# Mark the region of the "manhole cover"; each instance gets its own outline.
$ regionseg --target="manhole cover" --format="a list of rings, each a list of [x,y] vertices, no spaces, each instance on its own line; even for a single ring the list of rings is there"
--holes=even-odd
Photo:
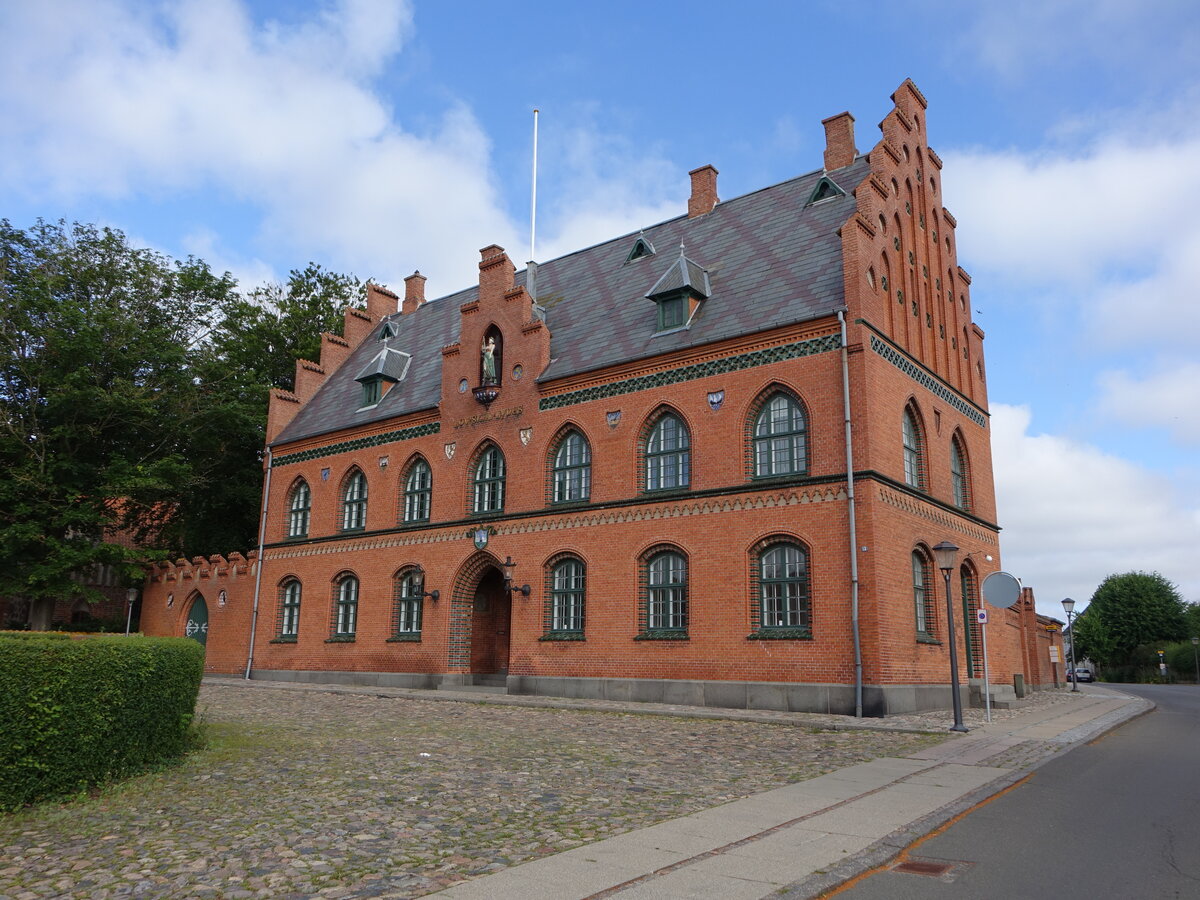
[[[952,864],[909,860],[894,867],[893,871],[936,877],[947,874],[952,868]]]

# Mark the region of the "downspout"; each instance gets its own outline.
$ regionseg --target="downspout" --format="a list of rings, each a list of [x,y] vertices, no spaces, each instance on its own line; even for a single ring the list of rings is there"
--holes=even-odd
[[[256,631],[259,607],[266,525],[272,472],[272,452],[269,445],[266,449],[267,455],[265,480],[256,563],[256,571],[248,656],[244,676],[246,680],[250,680],[253,663]]]
[[[848,340],[845,316],[846,308],[836,310],[840,327],[843,392],[845,449],[847,476],[852,615],[852,625],[855,677],[855,718],[863,718],[863,673],[859,613],[859,576],[857,559],[858,547],[856,524],[856,509],[850,390],[848,362]]]

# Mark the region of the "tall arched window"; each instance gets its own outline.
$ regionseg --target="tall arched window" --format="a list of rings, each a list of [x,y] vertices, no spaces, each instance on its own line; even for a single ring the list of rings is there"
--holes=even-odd
[[[410,468],[405,480],[403,518],[404,523],[424,522],[430,520],[432,487],[432,479],[430,467],[424,459],[417,459]]]
[[[355,469],[346,479],[343,491],[342,516],[342,531],[349,531],[361,530],[365,528],[367,505],[367,482],[365,476],[361,470]]]
[[[913,410],[910,406],[904,410],[902,422],[902,432],[904,475],[905,482],[912,487],[924,490],[924,477],[923,444],[921,432]]]
[[[963,446],[957,434],[951,441],[951,471],[954,505],[966,511],[970,508],[970,497],[969,484],[967,475],[968,471]]]
[[[809,632],[811,627],[808,581],[807,555],[803,548],[792,543],[769,544],[758,556],[758,580],[760,627],[764,632],[787,630]]]
[[[933,587],[929,562],[920,551],[914,551],[911,555],[912,575],[916,628],[918,636],[932,637],[933,624]]]
[[[280,598],[280,612],[278,637],[282,639],[295,639],[298,634],[299,617],[302,589],[300,581],[294,578],[286,581],[281,585]]]
[[[555,453],[553,465],[553,477],[554,481],[553,498],[554,502],[561,503],[587,500],[590,495],[590,446],[582,434],[577,431],[571,431],[561,440]]]
[[[493,445],[487,448],[479,457],[473,473],[473,512],[478,513],[498,512],[503,510],[505,487],[505,459],[499,448]]]
[[[765,477],[796,474],[802,474],[807,471],[807,440],[805,415],[799,403],[786,393],[780,392],[770,397],[756,416],[754,428],[754,471],[756,477]]]
[[[409,568],[397,574],[394,580],[393,638],[397,640],[413,640],[419,637],[421,632],[422,604],[424,593],[424,585],[421,573],[414,568]]]
[[[311,507],[311,492],[307,482],[301,479],[293,486],[289,500],[287,538],[303,538],[308,536]]]
[[[356,632],[359,591],[359,581],[354,575],[345,575],[336,583],[335,594],[334,625],[333,634],[335,638],[353,638]]]
[[[686,487],[690,484],[690,440],[686,427],[678,417],[669,413],[659,417],[648,435],[645,448],[645,486],[648,491],[675,489]]]
[[[965,637],[967,672],[969,678],[982,677],[983,671],[982,627],[977,618],[979,603],[978,581],[972,567],[968,563],[960,567],[960,582],[965,628]]]
[[[558,561],[551,570],[550,615],[550,631],[557,633],[582,633],[584,629],[585,589],[585,567],[582,561],[572,556]]]
[[[646,624],[649,635],[685,636],[688,626],[688,585],[686,560],[679,552],[669,550],[660,552],[650,557],[646,564]]]

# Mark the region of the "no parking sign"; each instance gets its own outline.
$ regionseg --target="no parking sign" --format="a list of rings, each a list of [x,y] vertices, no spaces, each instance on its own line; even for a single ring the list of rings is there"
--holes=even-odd
[[[981,608],[976,611],[977,624],[984,625],[988,624],[988,614],[987,610]]]

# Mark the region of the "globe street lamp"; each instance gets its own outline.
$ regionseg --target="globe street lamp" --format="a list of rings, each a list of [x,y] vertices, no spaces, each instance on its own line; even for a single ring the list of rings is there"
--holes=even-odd
[[[952,601],[950,584],[951,572],[955,566],[958,547],[947,541],[943,541],[932,548],[936,563],[944,575],[947,621],[947,631],[949,646],[954,723],[950,730],[957,732],[968,732],[967,728],[963,723],[961,701],[959,690],[958,663]]]
[[[1078,684],[1077,675],[1075,671],[1075,664],[1074,643],[1075,637],[1072,625],[1073,612],[1075,601],[1071,598],[1067,598],[1062,601],[1063,607],[1068,619],[1068,630],[1071,636],[1070,647],[1070,670],[1069,675],[1072,685],[1072,692],[1078,692]]]

